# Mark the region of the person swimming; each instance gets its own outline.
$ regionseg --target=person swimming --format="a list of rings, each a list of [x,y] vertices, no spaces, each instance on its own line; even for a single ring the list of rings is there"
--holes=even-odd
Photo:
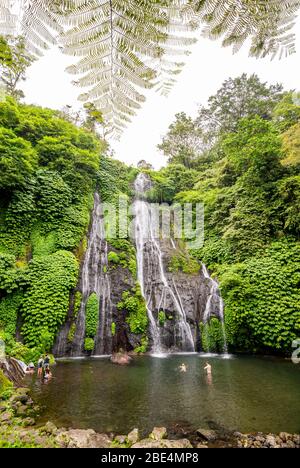
[[[187,371],[187,367],[183,362],[179,368],[180,372],[186,373]]]

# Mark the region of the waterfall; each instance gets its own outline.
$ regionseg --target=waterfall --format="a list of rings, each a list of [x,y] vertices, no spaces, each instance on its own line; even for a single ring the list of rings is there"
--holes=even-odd
[[[142,294],[146,303],[152,341],[152,352],[159,354],[166,348],[163,343],[162,333],[157,315],[160,311],[166,312],[165,304],[168,297],[172,302],[174,311],[176,314],[176,325],[174,328],[174,344],[176,348],[185,351],[195,351],[194,342],[190,326],[187,321],[186,314],[184,309],[174,281],[169,281],[164,269],[163,258],[163,253],[160,240],[157,236],[158,234],[155,230],[155,221],[153,218],[150,204],[143,199],[145,192],[151,188],[151,181],[145,174],[140,173],[135,182],[135,187],[136,199],[134,205],[135,222],[134,225],[134,232],[137,254],[137,260],[138,280],[140,284]],[[160,297],[156,298],[161,290]]]
[[[224,354],[228,354],[228,349],[226,335],[224,315],[224,303],[222,297],[220,293],[219,284],[210,276],[208,271],[205,265],[203,263],[202,268],[204,277],[209,280],[211,286],[206,304],[205,310],[203,316],[203,324],[207,323],[213,315],[213,302],[215,301],[218,305],[218,313],[220,320],[222,329],[223,339],[223,348]]]
[[[71,356],[81,356],[83,353],[85,334],[85,328],[86,306],[89,298],[92,293],[96,293],[99,300],[99,328],[95,340],[94,354],[109,354],[111,351],[111,322],[112,310],[110,298],[110,287],[109,278],[107,274],[108,261],[107,254],[108,247],[104,234],[104,222],[101,211],[101,205],[99,196],[96,192],[94,199],[94,207],[92,215],[92,223],[89,235],[88,245],[82,269],[80,290],[82,294],[82,299],[76,322],[76,330],[73,343]]]

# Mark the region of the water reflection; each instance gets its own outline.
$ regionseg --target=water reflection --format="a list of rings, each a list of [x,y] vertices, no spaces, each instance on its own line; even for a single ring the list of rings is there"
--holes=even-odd
[[[64,427],[93,428],[98,431],[126,433],[136,426],[146,432],[158,425],[168,426],[183,420],[196,428],[217,425],[240,431],[286,432],[295,432],[299,431],[300,411],[299,393],[300,375],[299,368],[288,362],[251,358],[222,359],[218,356],[179,355],[161,359],[148,356],[135,358],[129,367],[119,367],[112,364],[108,359],[72,360],[61,362],[53,369],[53,379],[46,385],[42,385],[39,379],[34,379],[32,385],[34,397],[44,409],[41,422],[51,420]],[[206,360],[212,365],[212,375],[208,377],[204,369]],[[187,372],[180,372],[179,367],[183,363],[187,364]]]

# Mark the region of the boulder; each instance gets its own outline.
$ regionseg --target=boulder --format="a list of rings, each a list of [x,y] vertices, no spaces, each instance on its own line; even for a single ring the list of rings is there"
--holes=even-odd
[[[127,436],[125,435],[119,435],[114,438],[114,441],[120,445],[126,444],[127,442]]]
[[[104,434],[98,434],[93,430],[76,430],[72,429],[65,432],[60,432],[56,438],[56,442],[61,446],[64,446],[70,448],[110,448],[112,441],[110,437]]]
[[[139,440],[139,430],[136,428],[128,434],[127,439],[130,444],[131,445],[136,444]]]
[[[7,411],[8,412],[4,412],[0,417],[1,424],[2,423],[6,423],[6,424],[10,423],[12,419],[12,415],[11,413]]]
[[[129,365],[132,360],[132,359],[127,353],[123,353],[119,352],[120,353],[115,353],[111,358],[111,362],[118,365]]]
[[[74,430],[72,429],[68,431],[61,433],[57,436],[57,442],[70,448],[87,448],[89,444],[90,437],[95,434],[95,430]]]
[[[284,442],[288,442],[286,441],[289,440],[291,438],[290,434],[289,434],[285,432],[281,432],[279,435],[280,439]]]
[[[207,446],[200,443],[198,444],[197,445],[198,450],[199,449],[206,448],[207,450],[208,447]]]
[[[111,448],[112,440],[108,435],[104,434],[100,434],[96,433],[96,434],[91,435],[88,442],[88,447],[86,448]]]
[[[31,427],[35,425],[35,420],[33,418],[27,417],[29,418],[25,418],[23,421],[23,426],[26,427]]]
[[[163,427],[155,427],[152,432],[149,436],[150,439],[159,440],[166,439],[167,437],[167,429]]]
[[[205,429],[198,429],[197,432],[198,435],[208,441],[213,441],[217,439],[218,438],[218,434],[213,430]]]
[[[57,435],[58,431],[57,427],[51,422],[48,421],[44,427],[43,428],[42,432],[44,432],[49,435]]]
[[[265,441],[267,447],[273,448],[277,445],[275,436],[271,435],[267,435],[266,439],[266,443]]]

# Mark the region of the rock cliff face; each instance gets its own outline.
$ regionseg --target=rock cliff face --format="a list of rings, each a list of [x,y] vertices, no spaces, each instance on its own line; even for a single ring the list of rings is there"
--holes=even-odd
[[[182,254],[182,250],[173,242],[160,242],[160,247],[162,254],[163,267],[168,285],[170,285],[171,291],[167,289],[161,279],[161,275],[155,257],[148,255],[144,266],[145,270],[144,274],[147,278],[145,289],[146,297],[149,297],[148,307],[152,310],[155,320],[158,321],[159,312],[163,311],[165,315],[165,321],[160,326],[160,335],[161,343],[163,348],[171,351],[192,351],[189,349],[185,349],[181,347],[180,338],[180,333],[178,319],[178,302],[186,317],[187,323],[191,330],[195,351],[201,351],[201,340],[199,328],[200,323],[204,321],[206,308],[211,292],[211,280],[205,277],[205,276],[199,264],[199,273],[187,274],[181,271],[171,272],[169,270],[170,263],[173,256],[178,254]],[[220,311],[218,297],[211,298],[210,315],[220,318]]]
[[[132,291],[138,281],[145,301],[149,323],[148,332],[148,349],[155,353],[175,351],[193,352],[201,350],[200,323],[208,321],[213,315],[223,320],[223,308],[217,285],[210,277],[205,267],[196,264],[196,268],[189,268],[190,258],[182,242],[178,243],[171,239],[163,240],[154,236],[151,207],[142,199],[137,198],[134,206],[135,222],[135,249],[128,241],[116,240],[109,243],[105,240],[104,221],[99,197],[96,193],[86,253],[82,263],[79,284],[71,299],[69,312],[66,322],[59,333],[53,351],[56,357],[71,356],[75,357],[87,355],[108,355],[121,349],[131,351],[140,346],[145,334],[137,335],[131,331],[127,322],[128,312],[119,307],[124,291]],[[98,311],[94,312],[92,320],[97,329],[91,336],[86,327],[90,299],[92,295],[96,297]],[[147,187],[149,182],[142,173],[136,183],[136,193],[142,193],[143,187]],[[129,264],[136,256],[137,278],[133,274]],[[175,259],[175,268],[171,263]]]

